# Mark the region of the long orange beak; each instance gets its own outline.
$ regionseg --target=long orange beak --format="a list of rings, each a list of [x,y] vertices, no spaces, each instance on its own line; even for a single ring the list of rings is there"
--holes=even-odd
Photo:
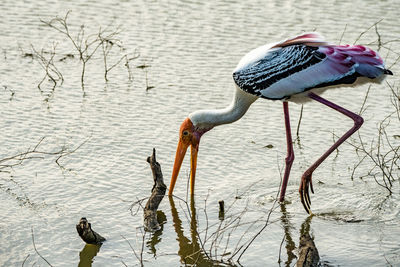
[[[173,192],[176,181],[184,158],[187,150],[188,146],[191,145],[191,159],[190,163],[191,167],[190,178],[190,192],[192,196],[194,193],[195,178],[197,163],[197,158],[199,143],[197,140],[193,140],[191,144],[190,143],[186,144],[180,140],[177,147],[174,165],[170,184],[169,191],[168,195],[171,196]]]

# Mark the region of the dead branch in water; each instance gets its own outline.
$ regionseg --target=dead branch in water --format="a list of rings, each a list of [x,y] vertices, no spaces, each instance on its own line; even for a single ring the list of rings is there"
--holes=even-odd
[[[101,33],[101,30],[98,35],[99,40],[101,41],[103,58],[104,66],[104,78],[105,82],[109,81],[108,77],[108,73],[117,66],[125,59],[125,64],[124,64],[127,69],[128,73],[128,81],[132,81],[133,78],[130,65],[130,61],[131,61],[138,58],[139,54],[136,50],[134,54],[131,58],[128,54],[123,54],[115,63],[109,66],[108,61],[109,63],[109,55],[113,47],[116,46],[121,50],[119,51],[124,51],[126,50],[123,46],[121,41],[119,39],[115,38],[104,37]]]
[[[125,59],[124,64],[128,71],[128,78],[131,82],[132,76],[130,62],[140,56],[136,51],[133,56],[128,54],[122,44],[122,42],[118,37],[120,33],[119,26],[114,29],[110,29],[110,25],[104,28],[100,27],[98,33],[94,34],[89,34],[85,32],[86,25],[81,25],[78,31],[75,32],[71,31],[71,26],[68,21],[68,17],[71,11],[68,11],[64,17],[56,17],[48,21],[40,20],[42,23],[50,28],[55,30],[65,36],[70,42],[81,63],[81,88],[85,96],[85,82],[86,68],[88,63],[94,56],[101,46],[104,65],[104,78],[107,83],[108,79],[108,73]],[[114,54],[118,54],[119,58],[114,64],[109,65],[109,54],[114,47],[118,47],[120,52],[114,52]],[[50,67],[52,71],[56,70],[56,75],[60,74],[52,61],[55,53],[52,54]],[[56,81],[53,76],[47,75],[53,82]],[[46,74],[50,73],[46,68]],[[64,56],[60,61],[65,60]]]
[[[147,161],[150,165],[153,174],[154,184],[152,189],[152,193],[145,206],[144,211],[144,226],[147,231],[153,232],[159,230],[160,226],[157,220],[157,211],[158,207],[164,196],[167,188],[163,181],[163,177],[160,164],[156,160],[156,151],[154,147],[152,156],[148,157]]]
[[[299,257],[296,266],[301,267],[314,267],[318,266],[319,262],[319,254],[314,242],[308,233],[303,235],[302,235],[300,239],[299,252]]]
[[[43,155],[56,156],[55,162],[62,170],[66,169],[59,162],[61,158],[73,153],[86,143],[90,137],[83,142],[75,148],[71,150],[66,147],[62,147],[61,149],[51,152],[52,151],[45,151],[39,150],[39,148],[45,138],[46,137],[42,137],[36,145],[32,148],[28,148],[27,151],[15,154],[11,156],[0,159],[0,172],[9,172],[16,166],[21,165],[25,161],[31,159],[44,159]]]
[[[395,109],[388,112],[382,120],[378,122],[377,133],[373,139],[367,141],[358,131],[358,138],[351,140],[347,142],[355,148],[356,152],[359,157],[359,161],[355,164],[350,178],[353,180],[358,170],[363,172],[358,176],[361,180],[365,177],[372,177],[378,185],[386,189],[391,195],[394,182],[400,180],[399,172],[400,168],[400,146],[396,139],[400,139],[400,135],[390,135],[389,133],[399,131],[395,124],[400,122],[400,87],[394,83],[386,82],[386,83],[391,92],[390,101]],[[366,45],[375,45],[377,50],[382,54],[382,50],[387,50],[387,54],[385,58],[386,64],[392,59],[392,63],[386,68],[390,69],[400,61],[400,53],[391,48],[391,43],[400,43],[399,38],[388,41],[384,40],[384,36],[379,31],[379,23],[384,19],[380,19],[358,35],[353,44],[358,43],[365,34],[373,29],[377,39]],[[359,115],[365,113],[368,108],[367,102],[373,85],[369,85],[359,111]]]
[[[67,37],[71,42],[77,53],[78,51],[79,58],[81,62],[81,87],[84,92],[84,81],[86,66],[87,63],[92,57],[101,45],[102,43],[98,38],[92,35],[86,36],[85,33],[85,26],[82,24],[75,38],[71,34],[68,22],[68,15],[71,13],[68,10],[64,18],[57,17],[49,21],[39,20],[47,26],[61,33]],[[111,36],[116,34],[118,32],[112,32]]]
[[[42,84],[47,80],[51,81],[52,85],[50,91],[47,95],[47,102],[54,93],[57,86],[61,86],[63,84],[64,80],[63,76],[54,63],[54,58],[56,54],[56,44],[53,44],[53,49],[49,52],[47,52],[43,49],[39,52],[35,49],[33,45],[31,45],[32,53],[33,57],[39,64],[45,72],[44,76],[37,86],[42,95],[44,92],[42,88]],[[47,58],[46,54],[49,54],[49,57]]]
[[[394,140],[400,137],[393,136],[389,136],[388,131],[391,131],[390,127],[394,121],[400,122],[400,116],[399,112],[400,108],[400,100],[399,96],[400,88],[397,86],[397,93],[393,85],[390,85],[387,81],[387,84],[391,92],[390,100],[394,108],[383,120],[379,122],[377,132],[377,137],[367,143],[360,133],[358,133],[358,140],[354,140],[349,142],[355,149],[360,158],[359,162],[354,165],[351,177],[353,180],[356,171],[361,165],[365,161],[369,160],[367,172],[358,177],[362,179],[367,176],[372,177],[378,185],[384,187],[391,195],[393,182],[400,179],[399,173],[400,167],[400,145]],[[363,113],[366,109],[364,107],[369,95],[369,87],[359,113]]]

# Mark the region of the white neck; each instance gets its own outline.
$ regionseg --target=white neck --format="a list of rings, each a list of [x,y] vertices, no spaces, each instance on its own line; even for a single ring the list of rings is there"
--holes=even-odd
[[[245,92],[236,86],[236,88],[232,103],[227,107],[223,109],[213,110],[200,110],[192,113],[188,116],[192,122],[194,126],[200,129],[210,129],[214,127],[219,125],[231,123],[241,118],[247,111],[250,106],[258,97]]]

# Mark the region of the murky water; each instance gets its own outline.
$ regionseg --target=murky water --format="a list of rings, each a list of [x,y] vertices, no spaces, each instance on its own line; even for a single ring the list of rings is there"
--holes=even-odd
[[[314,238],[323,263],[330,266],[395,266],[400,264],[399,185],[397,180],[393,186],[394,193],[390,195],[369,176],[359,180],[372,167],[366,162],[357,168],[354,181],[350,179],[354,167],[360,160],[352,146],[344,143],[336,156],[331,156],[314,174],[313,210],[316,216],[309,218],[302,208],[297,191],[302,172],[332,143],[333,135],[345,132],[353,123],[317,103],[309,103],[305,106],[300,131],[300,143],[295,145],[296,157],[289,182],[286,203],[281,205],[275,201],[286,151],[282,107],[280,101],[257,100],[243,118],[234,124],[216,128],[203,137],[199,155],[195,202],[186,204],[182,200],[165,198],[160,207],[165,219],[162,230],[155,234],[143,234],[141,210],[132,217],[130,209],[133,202],[148,196],[152,186],[151,172],[146,160],[155,146],[165,179],[169,183],[180,122],[195,109],[224,107],[229,103],[233,92],[231,72],[243,54],[264,43],[275,41],[306,31],[318,30],[331,42],[339,42],[343,32],[342,43],[353,43],[361,33],[383,18],[377,28],[383,42],[397,40],[386,44],[379,50],[394,73],[400,73],[398,63],[400,14],[397,1],[219,1],[113,1],[103,0],[62,3],[55,1],[1,1],[1,6],[0,109],[0,159],[21,153],[33,147],[44,137],[38,149],[43,152],[56,152],[63,148],[74,152],[59,159],[60,166],[55,162],[57,155],[40,154],[0,173],[1,224],[0,233],[0,262],[2,266],[48,266],[35,251],[32,240],[32,230],[37,251],[54,266],[90,266],[92,259],[94,266],[140,266],[140,259],[148,266],[217,265],[216,260],[237,260],[242,250],[268,220],[269,224],[240,258],[240,263],[246,266],[266,266],[295,264],[300,233],[309,232]],[[104,79],[104,65],[100,49],[87,64],[85,80],[85,97],[82,92],[80,76],[81,68],[77,55],[63,59],[68,53],[74,53],[72,45],[63,35],[43,25],[40,21],[64,16],[69,9],[70,32],[77,33],[82,24],[87,35],[98,33],[99,27],[113,29],[120,25],[119,39],[127,50],[109,53],[110,64],[117,62],[121,53],[140,54],[139,58],[131,61],[133,81],[129,81],[127,69],[122,63],[110,71],[107,84]],[[360,131],[366,143],[377,139],[377,126],[393,109],[390,99],[391,92],[386,83],[371,86],[364,116],[366,122]],[[51,92],[51,83],[45,79],[42,94],[37,87],[44,75],[44,69],[30,56],[32,44],[37,50],[51,50],[53,44],[57,44],[54,62],[64,77],[64,83]],[[324,96],[354,111],[360,111],[368,85],[357,88],[345,88],[327,92]],[[76,233],[75,225],[81,217],[87,217],[94,229],[107,238],[102,247],[85,246]],[[188,164],[185,160],[175,191],[176,196],[186,199]],[[378,36],[373,28],[362,35],[358,43],[367,44],[376,49]],[[399,140],[392,137],[400,131],[397,119],[386,129],[393,143],[398,145]],[[290,104],[294,135],[301,106]],[[218,202],[222,198],[228,207],[223,221],[218,218]],[[387,81],[398,85],[398,77],[392,76]],[[204,247],[211,259],[199,250]]]

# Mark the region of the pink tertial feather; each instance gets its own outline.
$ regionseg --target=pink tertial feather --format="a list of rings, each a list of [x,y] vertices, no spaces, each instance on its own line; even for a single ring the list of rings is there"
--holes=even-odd
[[[280,42],[271,47],[272,48],[284,47],[292,45],[301,44],[307,45],[310,46],[316,46],[325,45],[329,44],[325,41],[323,36],[318,33],[314,32],[310,32],[312,33],[306,33]]]

